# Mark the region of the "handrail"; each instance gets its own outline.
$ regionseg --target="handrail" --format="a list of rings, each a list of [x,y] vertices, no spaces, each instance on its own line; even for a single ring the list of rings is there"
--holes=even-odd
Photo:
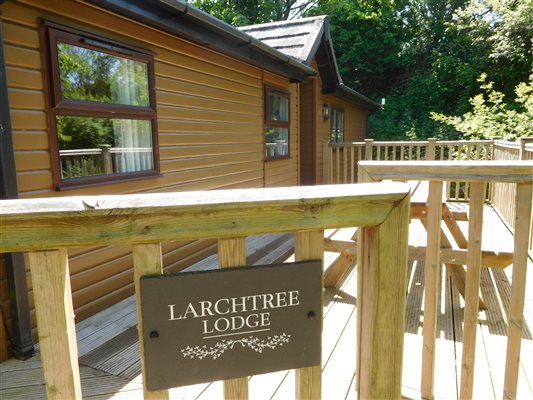
[[[359,166],[359,182],[387,179],[422,180],[430,181],[429,194],[425,222],[428,232],[428,244],[426,249],[425,270],[425,281],[422,373],[421,386],[422,398],[432,398],[435,360],[435,341],[437,317],[439,266],[442,261],[440,254],[442,185],[444,181],[459,180],[469,183],[469,214],[466,282],[464,316],[464,326],[460,398],[472,398],[474,381],[474,367],[479,304],[480,276],[482,253],[481,249],[483,210],[487,182],[516,183],[514,196],[515,224],[512,285],[508,321],[508,335],[503,398],[516,398],[522,331],[524,324],[525,280],[528,261],[528,245],[531,233],[533,181],[533,161],[418,161],[414,162],[374,161],[360,161]]]
[[[405,197],[404,186],[333,185],[329,187],[317,187],[248,189],[199,192],[145,194],[130,195],[24,199],[0,201],[0,224],[2,231],[0,238],[0,252],[32,251],[71,247],[153,242],[157,241],[188,240],[252,235],[308,229],[322,229],[328,226],[343,227],[374,225],[384,220],[394,205]]]
[[[490,181],[524,183],[529,183],[533,182],[533,161],[419,161],[359,161],[359,167],[375,180],[390,179],[422,180],[435,181],[460,180],[466,182],[479,182]]]
[[[357,339],[364,344],[364,354],[358,354],[358,366],[363,358],[365,367],[359,370],[359,398],[401,398],[401,385],[407,266],[407,243],[410,195],[405,184],[358,184],[350,185],[234,190],[180,193],[13,200],[0,200],[0,252],[28,251],[45,382],[49,399],[82,398],[67,252],[65,248],[107,244],[132,244],[136,295],[139,296],[139,280],[143,274],[162,274],[161,242],[166,241],[218,238],[220,267],[241,266],[245,259],[245,236],[251,235],[292,231],[296,233],[295,256],[297,261],[323,259],[324,229],[362,226],[370,242],[360,242],[368,254],[369,283],[364,287],[373,294],[358,301],[358,309],[365,309],[362,322],[366,325]],[[302,399],[316,399],[321,397],[321,364],[296,370],[296,395]],[[225,381],[224,388],[226,399],[247,397],[247,377]],[[138,308],[139,340],[142,373],[145,374],[142,316]],[[148,392],[145,387],[144,398],[168,399],[168,390]]]
[[[520,147],[520,143],[518,142],[513,142],[501,140],[494,140],[494,144],[501,147],[508,148],[519,149]]]

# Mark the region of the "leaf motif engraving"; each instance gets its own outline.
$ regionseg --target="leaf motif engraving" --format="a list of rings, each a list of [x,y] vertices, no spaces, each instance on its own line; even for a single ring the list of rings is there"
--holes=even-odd
[[[200,346],[188,346],[180,350],[184,358],[194,359],[196,358],[201,360],[205,358],[211,358],[214,360],[218,358],[227,351],[233,349],[236,344],[240,344],[243,348],[247,347],[261,354],[266,349],[270,349],[272,350],[285,344],[289,343],[291,335],[284,333],[280,335],[270,336],[266,339],[261,339],[254,336],[250,336],[246,338],[236,339],[225,339],[212,346],[207,347],[206,345]]]

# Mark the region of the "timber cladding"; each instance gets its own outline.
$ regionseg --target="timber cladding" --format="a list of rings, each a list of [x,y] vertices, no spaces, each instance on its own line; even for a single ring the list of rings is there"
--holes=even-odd
[[[323,183],[323,164],[322,143],[330,141],[331,123],[331,109],[336,108],[344,111],[344,142],[362,141],[366,138],[367,130],[367,115],[368,111],[362,106],[358,106],[333,95],[322,94],[320,89],[322,84],[319,77],[316,81],[317,86],[316,91],[316,129],[317,133],[316,160],[316,183]],[[328,104],[330,109],[330,118],[326,121],[323,120],[322,109],[323,104]]]
[[[19,194],[20,198],[61,196],[139,193],[298,185],[298,87],[287,79],[170,35],[85,3],[73,0],[21,0],[5,2],[2,6],[4,45]],[[48,76],[45,71],[48,66],[42,50],[41,19],[104,37],[154,53],[155,91],[159,145],[160,173],[157,177],[75,188],[62,192],[56,191],[53,184],[51,153],[46,113]],[[133,293],[133,275],[130,245],[95,248],[82,248],[69,251],[74,307],[77,318],[83,319]],[[291,94],[290,159],[264,162],[264,115],[263,92],[265,85],[281,88]],[[216,251],[216,243],[212,241],[164,243],[163,256],[166,272],[178,271]],[[31,284],[28,280],[33,322],[35,326]]]

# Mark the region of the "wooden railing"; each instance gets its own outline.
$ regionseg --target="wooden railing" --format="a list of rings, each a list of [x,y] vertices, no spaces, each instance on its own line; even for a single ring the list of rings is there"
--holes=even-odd
[[[470,185],[468,238],[466,283],[462,364],[460,390],[460,399],[472,399],[474,379],[476,336],[479,306],[480,274],[482,263],[481,241],[482,237],[483,207],[488,182],[502,182],[515,184],[514,208],[515,212],[515,226],[512,282],[508,321],[507,347],[503,399],[516,399],[522,330],[524,325],[524,302],[528,256],[528,242],[531,229],[533,177],[533,161],[490,161],[446,162],[442,161],[392,162],[361,161],[359,165],[359,178],[362,182],[386,179],[415,180],[429,181],[429,195],[425,220],[428,232],[428,240],[425,258],[425,282],[422,371],[421,389],[422,398],[433,398],[433,388],[435,361],[435,339],[436,335],[439,269],[442,260],[441,249],[442,192],[444,181],[457,181],[466,182]]]
[[[489,140],[471,141],[439,141],[432,139],[425,141],[375,141],[366,138],[365,142],[339,143],[324,144],[324,183],[357,183],[357,162],[362,160],[391,161],[438,160],[491,160],[492,156],[493,141]],[[446,195],[448,199],[459,200],[468,200],[468,182],[448,182],[446,186]]]
[[[360,360],[359,398],[400,398],[407,266],[407,242],[410,197],[408,188],[402,184],[384,185],[368,184],[302,188],[260,189],[123,196],[80,197],[0,201],[0,252],[28,252],[35,304],[39,340],[47,392],[49,399],[82,398],[67,251],[71,247],[122,244],[132,244],[136,295],[139,305],[139,281],[143,274],[162,274],[161,242],[169,241],[219,238],[220,267],[244,265],[246,236],[279,232],[296,232],[296,260],[323,259],[324,229],[362,226],[370,241],[361,243],[368,257],[367,262],[370,296],[358,308],[363,310],[363,323],[369,326],[359,327],[361,348]],[[321,398],[321,365],[296,370],[296,397],[303,399]],[[225,381],[225,399],[247,399],[247,378]],[[142,334],[142,316],[138,310],[141,368],[145,374]],[[144,389],[145,398],[168,399],[168,390],[151,392]]]
[[[87,176],[125,172],[133,172],[131,171],[124,171],[120,164],[119,157],[124,154],[133,154],[137,167],[133,171],[149,170],[153,168],[153,156],[151,147],[139,148],[113,147],[109,145],[102,145],[98,148],[66,150],[60,150],[60,158],[62,178],[65,179]]]
[[[358,174],[358,162],[362,160],[404,161],[425,160],[451,160],[455,161],[480,160],[510,161],[515,160],[533,160],[533,137],[520,139],[516,142],[498,140],[460,141],[439,141],[432,139],[425,141],[402,142],[398,141],[375,141],[368,139],[363,142],[341,143],[324,143],[323,150],[324,154],[323,169],[324,183],[356,183]],[[493,204],[497,211],[510,228],[514,229],[515,210],[514,208],[515,184],[506,182],[488,182],[486,197]],[[445,193],[447,199],[455,201],[467,201],[469,197],[469,182],[446,182]],[[533,252],[533,234],[529,242],[529,249]]]
[[[499,182],[492,185],[491,198],[492,203],[505,222],[514,230],[515,212],[514,204],[515,204],[516,185],[513,183],[503,183]],[[533,160],[533,137],[531,138],[522,138],[517,142],[511,142],[495,140],[493,149],[494,159],[503,161],[506,160],[510,161],[517,160]],[[533,233],[529,240],[529,250],[533,252]],[[530,222],[533,231],[533,218]]]

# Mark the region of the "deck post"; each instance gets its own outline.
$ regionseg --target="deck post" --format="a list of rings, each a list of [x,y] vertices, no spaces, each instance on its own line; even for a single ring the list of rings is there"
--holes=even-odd
[[[372,160],[372,153],[373,139],[366,139],[364,140],[365,144],[365,160]]]
[[[519,156],[519,160],[528,160],[528,153],[526,150],[526,145],[527,143],[531,143],[533,142],[533,138],[531,137],[523,137],[519,138],[520,149]]]
[[[107,174],[112,174],[113,172],[113,163],[110,148],[112,147],[108,144],[104,144],[99,146],[102,151],[102,157],[104,173]]]
[[[435,360],[435,340],[437,324],[439,271],[441,266],[440,257],[440,245],[442,210],[442,197],[443,185],[441,181],[431,181],[429,184],[429,191],[427,221],[427,244],[425,260],[424,277],[425,277],[424,302],[423,342],[422,365],[421,390],[422,398],[433,399]]]
[[[483,216],[483,211],[486,182],[471,182],[470,210],[468,232],[468,244],[466,281],[464,315],[464,323],[463,346],[460,391],[460,399],[471,399],[473,394],[475,359],[477,325],[478,323],[479,299],[481,264],[481,247]]]
[[[246,266],[246,237],[238,237],[240,238],[220,239],[218,240],[219,268],[239,267]],[[229,400],[248,400],[248,377],[243,377],[224,381],[224,399]]]
[[[321,260],[323,263],[324,255],[324,230],[312,230],[310,231],[300,231],[296,232],[295,249],[295,257],[296,261],[314,260]],[[320,399],[322,387],[321,383],[322,377],[322,367],[321,363],[319,365],[295,370],[296,376],[295,398],[299,400],[312,399]],[[321,304],[323,305],[323,296]]]
[[[410,195],[408,194],[392,210],[383,223],[374,227],[366,227],[362,229],[362,264],[358,267],[363,271],[357,276],[363,278],[358,284],[357,305],[361,311],[358,343],[359,351],[356,362],[358,377],[358,399],[401,399],[401,391],[402,372],[407,276],[408,234],[410,207]]]
[[[137,308],[138,331],[141,367],[143,379],[146,375],[145,373],[144,352],[143,327],[143,323],[140,304],[141,304],[140,291],[140,279],[143,275],[152,274],[163,274],[162,254],[161,243],[155,243],[153,244],[133,244],[133,251],[134,278],[135,286],[135,293]],[[167,400],[169,396],[168,390],[148,391],[145,384],[143,390],[144,399],[163,400]]]
[[[426,153],[426,160],[435,160],[436,154],[436,145],[437,139],[435,138],[429,138],[428,141]]]
[[[29,253],[29,260],[33,285],[33,290],[41,355],[47,394],[48,399],[82,399],[74,316],[69,271],[67,249],[60,249],[51,251],[33,252]]]
[[[529,236],[532,207],[532,202],[533,184],[517,184],[515,207],[516,212],[515,217],[514,251],[511,296],[509,309],[508,326],[508,336],[503,399],[516,399],[519,367],[522,332],[524,324],[524,310],[528,253]]]
[[[322,165],[323,169],[323,174],[322,183],[325,184],[330,184],[331,182],[330,173],[331,175],[330,165],[331,161],[330,144],[328,141],[324,141],[322,145],[323,147],[323,152],[322,150],[323,157],[323,161]]]

